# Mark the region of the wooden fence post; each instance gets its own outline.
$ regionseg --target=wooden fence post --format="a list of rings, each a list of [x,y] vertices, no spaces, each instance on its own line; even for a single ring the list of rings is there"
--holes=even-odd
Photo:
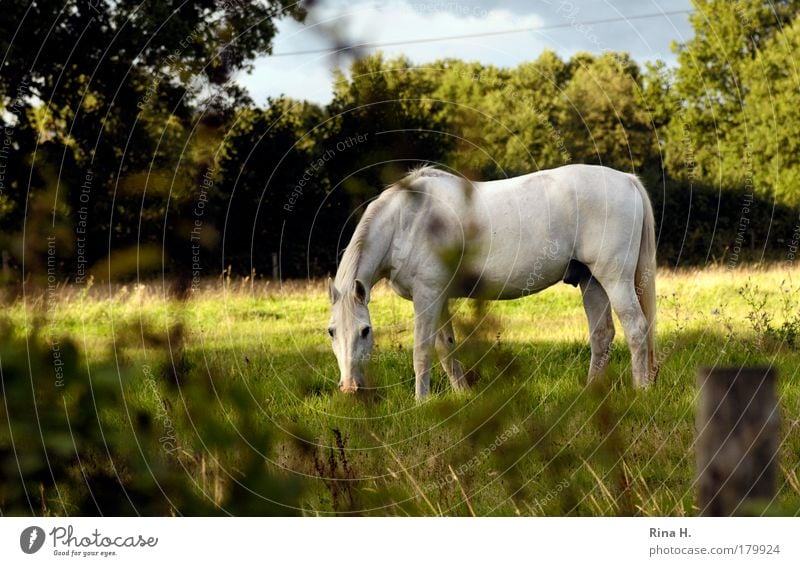
[[[769,502],[774,497],[777,472],[777,454],[779,442],[779,414],[776,393],[776,373],[772,368],[758,367],[736,368],[698,368],[699,405],[696,417],[697,434],[696,451],[698,502],[701,514],[708,516],[726,516],[745,513],[747,502]]]

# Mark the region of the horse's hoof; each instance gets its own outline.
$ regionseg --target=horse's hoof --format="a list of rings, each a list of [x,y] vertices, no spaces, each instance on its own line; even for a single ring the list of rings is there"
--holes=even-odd
[[[339,389],[342,393],[349,394],[355,394],[359,388],[358,384],[353,382],[354,383],[342,384],[339,385]]]

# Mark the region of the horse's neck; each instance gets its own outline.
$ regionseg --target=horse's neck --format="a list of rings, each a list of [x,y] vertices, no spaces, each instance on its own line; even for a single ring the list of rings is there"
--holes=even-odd
[[[343,259],[340,269],[347,264],[346,268],[337,274],[337,287],[341,286],[343,288],[353,283],[355,279],[359,279],[370,287],[388,274],[391,247],[395,230],[393,213],[387,207],[373,218],[370,223],[359,247],[357,258],[348,257]],[[352,241],[345,255],[355,253],[349,249],[353,245]]]
[[[377,217],[370,227],[368,237],[363,245],[356,272],[356,277],[371,286],[386,276],[387,265],[390,254],[394,232],[394,228],[390,218],[382,218],[376,223]]]

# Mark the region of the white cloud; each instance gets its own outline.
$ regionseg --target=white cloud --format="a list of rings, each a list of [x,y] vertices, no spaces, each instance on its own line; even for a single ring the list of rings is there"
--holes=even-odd
[[[366,42],[389,42],[470,34],[509,29],[542,26],[543,20],[538,14],[519,15],[505,9],[491,9],[475,8],[451,11],[446,10],[458,5],[453,2],[408,2],[404,0],[391,0],[387,2],[378,2],[374,0],[363,0],[356,3],[337,20],[343,25],[345,37]],[[531,33],[521,33],[487,38],[478,38],[384,47],[380,49],[390,55],[404,53],[413,59],[422,62],[448,56],[455,56],[467,59],[494,59],[505,54],[509,61],[515,61],[519,56],[515,54],[523,44],[540,49],[544,45]],[[323,16],[333,17],[338,13],[331,9],[329,13],[322,12]]]
[[[286,19],[277,22],[278,32],[274,42],[274,54],[334,47],[338,43],[332,35],[334,30],[340,39],[351,43],[378,42],[382,43],[534,27],[555,23],[571,23],[619,16],[621,11],[610,4],[571,2],[552,0],[537,4],[526,13],[516,5],[511,9],[500,7],[486,8],[481,4],[466,4],[453,1],[359,0],[351,3],[329,2],[318,5],[305,25]],[[691,32],[684,15],[595,26],[572,25],[558,30],[516,33],[485,37],[380,47],[389,56],[404,54],[419,64],[446,57],[454,57],[509,67],[537,57],[544,48],[551,48],[566,58],[580,50],[598,52],[606,49],[629,51],[637,59],[671,59],[668,42],[673,38],[680,40]],[[331,71],[336,65],[347,65],[347,58],[336,59],[324,53],[286,57],[263,57],[256,60],[254,73],[237,77],[258,104],[264,104],[267,96],[286,95],[325,104],[331,100]],[[662,8],[653,0],[634,13],[657,12]],[[668,4],[663,10],[683,8],[682,2]],[[568,4],[579,8],[569,17],[564,7]]]

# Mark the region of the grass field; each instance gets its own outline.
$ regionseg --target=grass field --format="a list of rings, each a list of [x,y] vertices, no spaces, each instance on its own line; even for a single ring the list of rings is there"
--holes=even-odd
[[[659,382],[647,391],[634,391],[630,385],[629,355],[619,325],[607,381],[589,388],[584,384],[590,358],[586,324],[578,290],[563,284],[524,300],[481,304],[465,301],[454,304],[460,358],[478,379],[469,394],[453,394],[440,367],[434,371],[431,400],[416,404],[413,394],[411,305],[380,285],[370,303],[377,344],[369,375],[371,390],[353,397],[337,393],[338,369],[325,331],[329,314],[323,283],[212,282],[185,301],[173,300],[161,285],[82,289],[67,287],[10,304],[4,314],[8,346],[1,358],[8,389],[17,354],[37,340],[43,345],[29,365],[38,396],[37,418],[46,440],[37,441],[32,418],[6,407],[18,454],[25,455],[24,435],[64,456],[62,477],[25,481],[25,491],[36,490],[41,502],[28,504],[39,514],[75,514],[102,511],[158,513],[469,515],[695,515],[694,499],[695,373],[697,366],[773,365],[778,369],[782,422],[778,495],[769,506],[748,512],[796,515],[800,510],[800,336],[797,341],[800,269],[709,269],[659,273]],[[93,385],[52,398],[54,340],[67,360],[65,379]],[[49,403],[68,418],[68,437],[51,443],[48,434],[65,434],[61,423],[41,425]],[[80,416],[88,403],[95,420],[81,424]],[[6,493],[4,513],[26,512],[10,505]],[[93,485],[110,485],[106,498]],[[123,492],[132,507],[118,506]]]

